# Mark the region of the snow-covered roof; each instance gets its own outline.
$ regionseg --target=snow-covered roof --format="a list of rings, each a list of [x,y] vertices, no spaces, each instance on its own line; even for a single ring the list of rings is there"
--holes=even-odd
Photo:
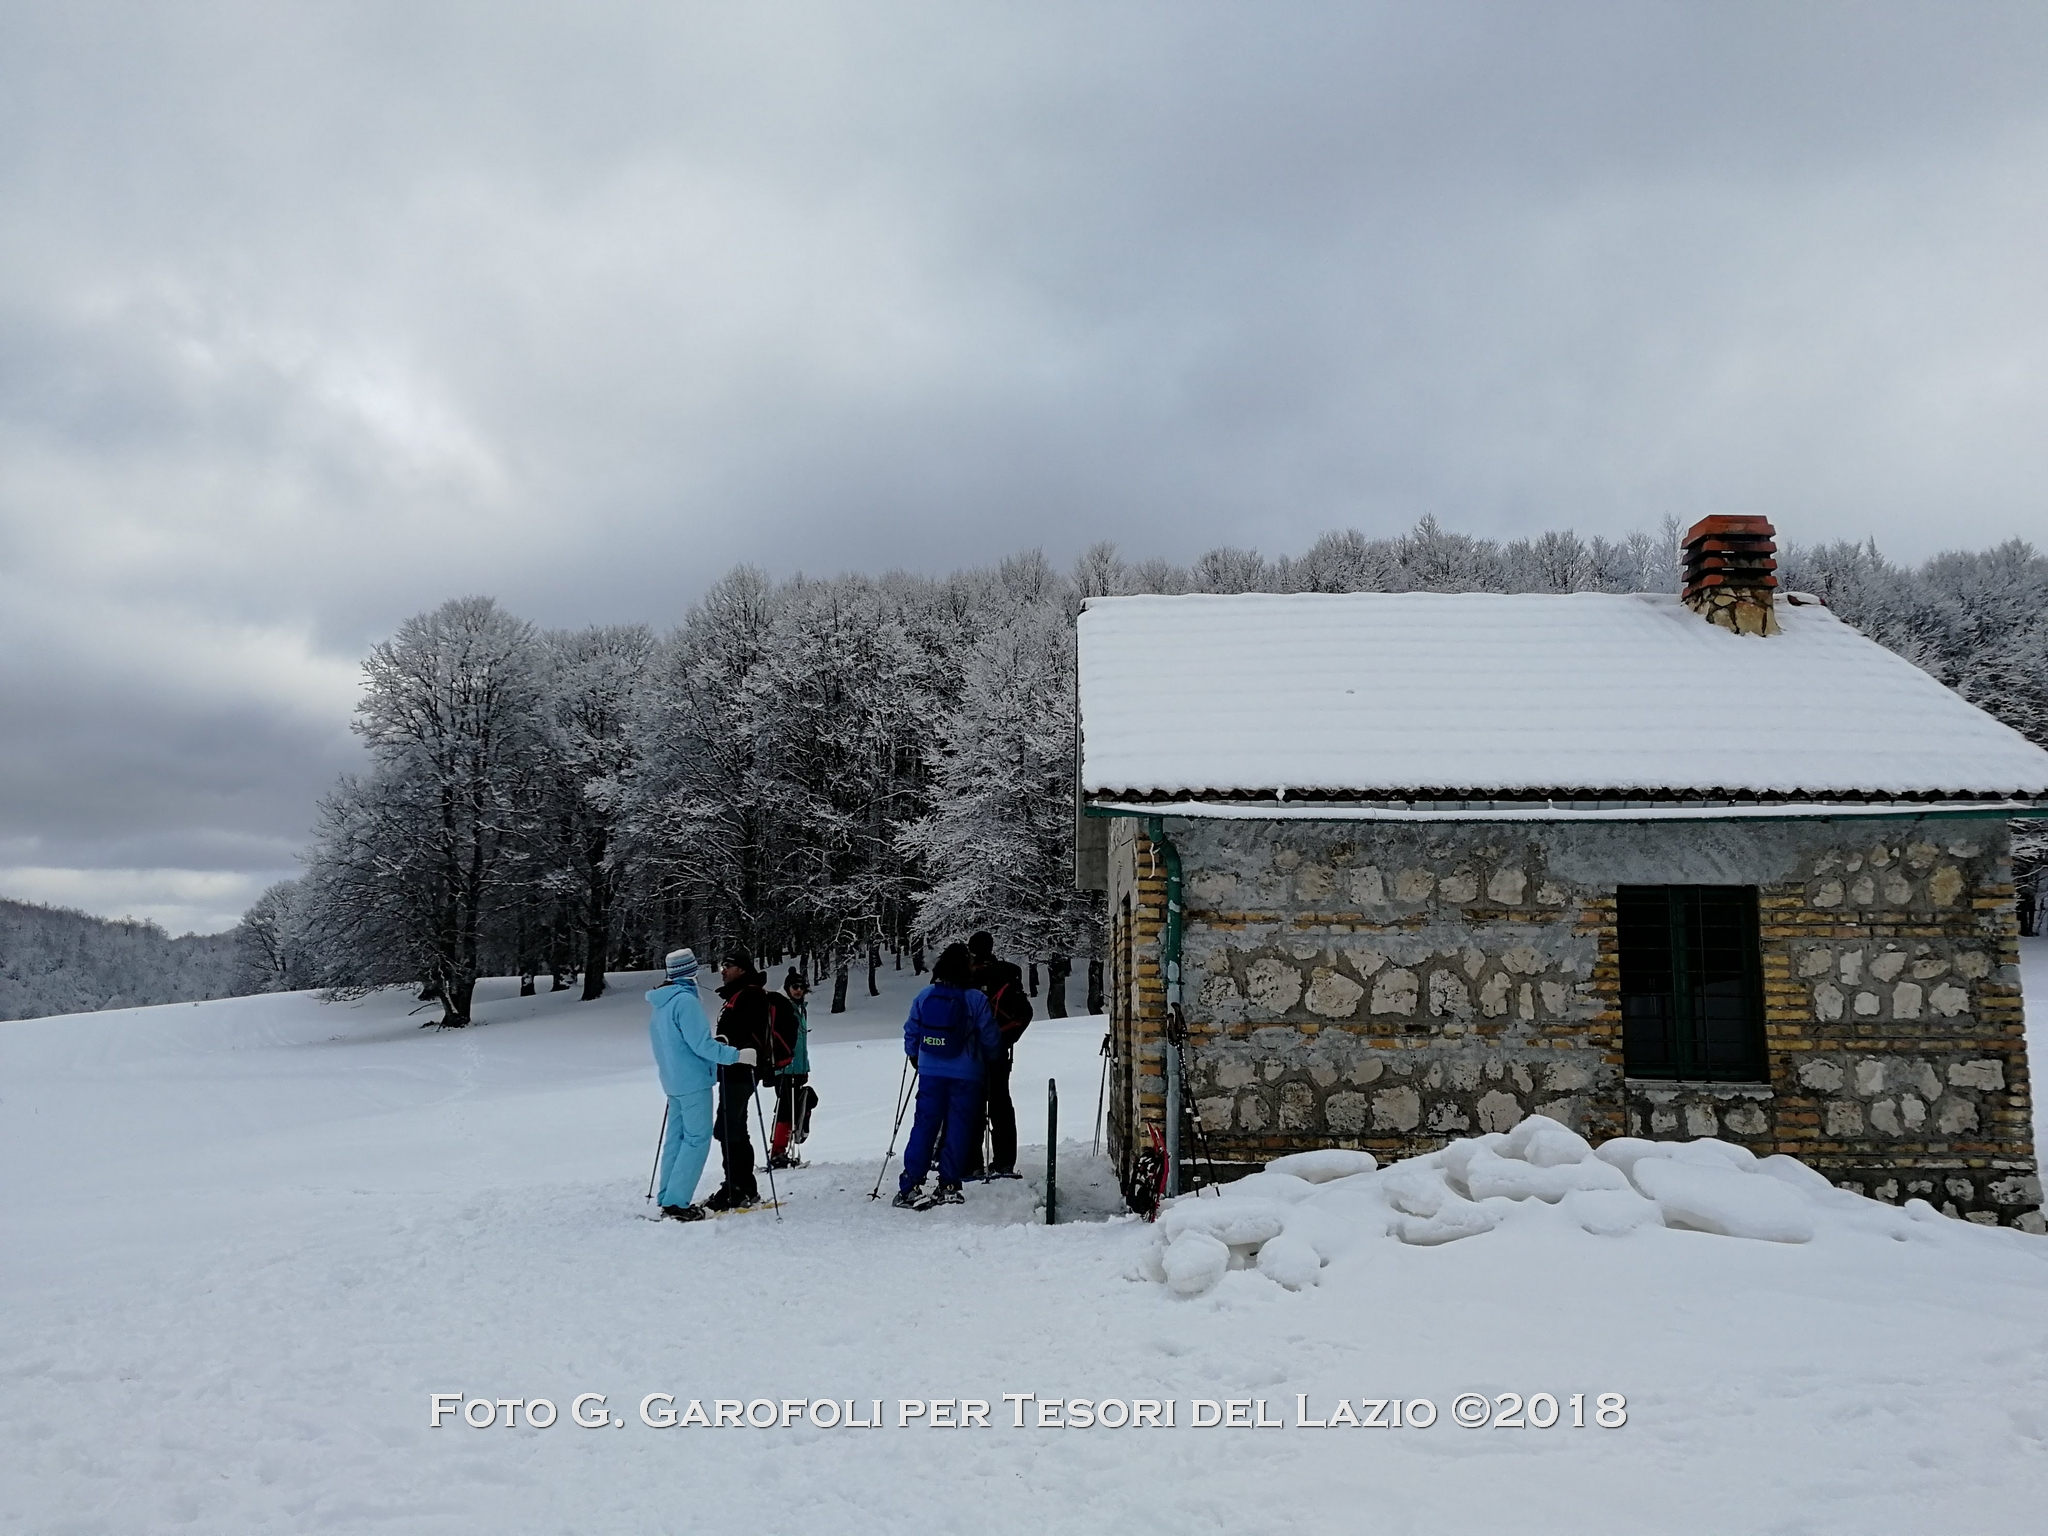
[[[1777,603],[1780,635],[1742,637],[1712,625],[1665,594],[1405,594],[1153,595],[1091,599],[1078,621],[1082,794],[1093,802],[1228,801],[1298,804],[1300,798],[1443,804],[1552,799],[1598,810],[1620,802],[1796,802],[1810,815],[1830,801],[2048,801],[2048,754],[1815,603]]]

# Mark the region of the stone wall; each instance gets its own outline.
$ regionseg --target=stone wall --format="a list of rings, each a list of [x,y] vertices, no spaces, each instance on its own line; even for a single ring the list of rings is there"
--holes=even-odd
[[[1189,1155],[1241,1166],[1299,1146],[1345,1144],[1402,1157],[1544,1112],[1597,1140],[1625,1132],[1665,1139],[1717,1134],[1760,1152],[1793,1152],[1844,1185],[1890,1200],[1918,1195],[1970,1219],[2039,1225],[2010,878],[2000,823],[1871,821],[1784,823],[1403,824],[1168,820],[1186,871],[1184,960],[1192,1057]],[[1760,887],[1769,1079],[1755,1084],[1685,1084],[1624,1078],[1614,891],[1631,883],[1746,884]],[[1120,1051],[1130,1050],[1123,1145],[1159,1107],[1157,916],[1139,942],[1151,961],[1149,997],[1141,958]],[[1163,899],[1149,843],[1128,823],[1112,846],[1112,909],[1128,893],[1139,916]]]
[[[1773,1063],[1772,1133],[1778,1146],[1812,1163],[1840,1184],[1891,1201],[1920,1195],[1951,1214],[2042,1228],[2019,978],[2016,916],[2005,828],[1993,821],[1884,826],[1803,860],[1793,880],[1763,892],[1764,965]]]
[[[1185,957],[1194,1063],[1190,1092],[1211,1157],[1252,1162],[1304,1142],[1340,1141],[1396,1157],[1431,1148],[1454,1136],[1507,1128],[1537,1108],[1597,1135],[1621,1131],[1618,1016],[1602,996],[1598,895],[1553,874],[1541,843],[1497,828],[1452,830],[1303,823],[1188,823],[1173,827],[1187,872]]]
[[[1158,953],[1164,915],[1165,875],[1158,855],[1132,818],[1119,818],[1112,823],[1109,840],[1109,888],[1106,894],[1111,926],[1111,966],[1107,1000],[1116,1068],[1106,1110],[1108,1141],[1125,1173],[1145,1140],[1143,1125],[1162,1122],[1164,1114],[1164,988]]]

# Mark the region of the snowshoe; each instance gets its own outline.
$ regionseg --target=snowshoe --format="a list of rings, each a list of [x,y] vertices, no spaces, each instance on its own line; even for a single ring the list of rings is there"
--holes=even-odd
[[[942,1205],[959,1205],[965,1203],[964,1193],[960,1185],[941,1183],[933,1195],[917,1203],[915,1208],[921,1211],[930,1210]]]
[[[892,1206],[896,1208],[915,1210],[926,1208],[922,1184],[911,1189],[900,1190],[891,1201]]]
[[[772,1170],[802,1169],[807,1166],[799,1156],[791,1153],[781,1153],[771,1157],[767,1166]]]
[[[695,1204],[681,1206],[662,1206],[662,1215],[669,1219],[686,1222],[706,1220],[709,1213],[702,1207]]]
[[[1005,1180],[1021,1180],[1023,1175],[1013,1169],[997,1169],[990,1172],[986,1177],[986,1181]]]
[[[742,1192],[722,1187],[704,1202],[705,1209],[716,1214],[750,1208],[760,1203],[758,1192]]]
[[[715,1220],[742,1215],[774,1211],[781,1209],[781,1203],[777,1201],[761,1200],[711,1214]]]

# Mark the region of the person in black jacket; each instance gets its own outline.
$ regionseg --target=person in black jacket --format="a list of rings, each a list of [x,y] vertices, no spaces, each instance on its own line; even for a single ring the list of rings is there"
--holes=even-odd
[[[972,984],[988,998],[1000,1033],[1002,1050],[984,1064],[984,1114],[990,1135],[988,1178],[1014,1179],[1021,1177],[1015,1170],[1018,1137],[1015,1112],[1009,1088],[1015,1044],[1033,1018],[1022,972],[1016,964],[994,957],[992,934],[984,931],[973,933],[967,945],[972,959]],[[970,1160],[980,1162],[982,1145],[981,1125],[977,1122]]]
[[[720,1189],[703,1202],[707,1209],[718,1211],[740,1209],[760,1203],[748,1117],[756,1080],[756,1067],[736,1063],[718,1068],[718,1104],[713,1128],[721,1150],[723,1178]],[[717,992],[723,1003],[716,1030],[719,1039],[738,1049],[753,1050],[761,1069],[773,1072],[772,1009],[765,988],[766,978],[754,968],[751,954],[743,948],[731,948],[721,958],[722,985]]]

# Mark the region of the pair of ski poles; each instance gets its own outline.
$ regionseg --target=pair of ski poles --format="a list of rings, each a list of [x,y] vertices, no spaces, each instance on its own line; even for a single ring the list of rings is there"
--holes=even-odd
[[[897,1137],[908,1106],[914,1096],[916,1081],[912,1064],[906,1056],[900,1075],[896,1114],[888,1149],[870,1194],[870,1199],[879,1199],[880,1186],[889,1163],[893,1158]]]

